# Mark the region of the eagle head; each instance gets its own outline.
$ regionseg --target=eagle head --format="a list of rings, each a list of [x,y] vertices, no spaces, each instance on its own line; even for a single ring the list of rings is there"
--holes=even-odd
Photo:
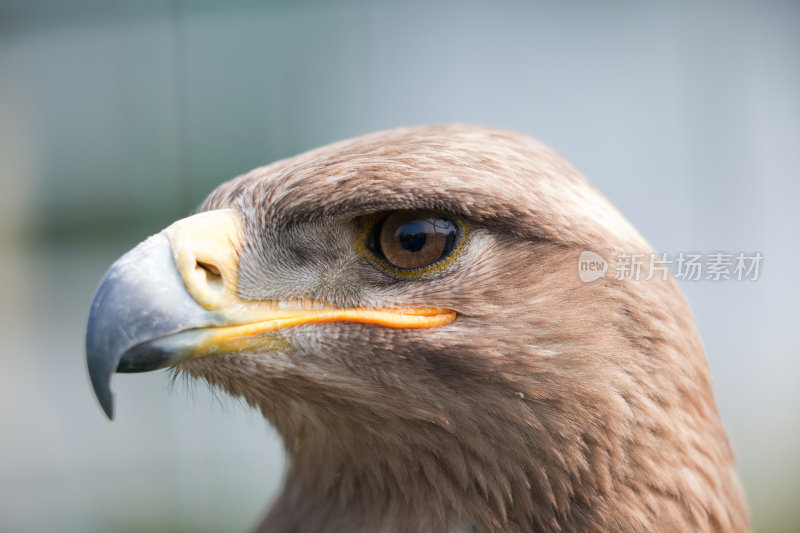
[[[397,129],[341,142],[254,170],[216,188],[193,216],[176,222],[120,258],[105,275],[92,307],[87,334],[88,364],[94,388],[108,416],[113,414],[113,372],[136,372],[168,367],[246,400],[275,426],[284,440],[289,465],[284,490],[264,516],[263,531],[744,531],[750,527],[731,452],[714,403],[707,364],[691,313],[674,280],[656,276],[626,281],[609,274],[585,283],[578,274],[578,258],[587,250],[609,260],[615,253],[650,254],[646,241],[573,167],[546,146],[521,134],[479,127],[454,125]]]

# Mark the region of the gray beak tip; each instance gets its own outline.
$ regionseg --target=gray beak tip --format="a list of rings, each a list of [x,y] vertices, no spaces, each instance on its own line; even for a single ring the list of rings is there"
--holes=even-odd
[[[96,397],[102,409],[110,422],[114,420],[114,393],[112,389],[112,377],[110,374],[107,381],[98,381],[99,376],[92,374],[92,371],[90,367],[90,377],[95,394]]]
[[[98,398],[100,402],[102,408],[105,414],[109,421],[113,421],[114,419],[113,393],[109,396],[101,400]]]
[[[152,341],[189,329],[217,324],[217,318],[194,300],[185,289],[184,282],[174,262],[170,243],[165,235],[161,233],[149,238],[119,259],[107,271],[96,292],[89,316],[86,333],[86,358],[89,375],[96,396],[107,417],[112,421],[114,416],[113,376],[118,372],[143,372],[167,366],[178,357],[180,351],[173,352],[156,345]]]
[[[86,342],[87,364],[90,379],[95,395],[103,410],[109,420],[113,420],[114,416],[114,406],[113,375],[115,370],[116,362],[113,358],[109,358],[101,348],[97,333],[97,329],[91,327],[87,329]],[[90,326],[96,320],[90,320]],[[94,305],[92,316],[96,308]]]
[[[96,396],[107,417],[113,421],[114,407],[113,377],[125,352],[134,344],[149,337],[155,319],[148,314],[148,300],[151,291],[143,290],[150,273],[148,267],[154,271],[162,265],[153,265],[153,261],[169,265],[172,259],[168,241],[160,234],[145,241],[114,263],[106,273],[97,289],[90,311],[86,332],[86,361],[91,382]]]

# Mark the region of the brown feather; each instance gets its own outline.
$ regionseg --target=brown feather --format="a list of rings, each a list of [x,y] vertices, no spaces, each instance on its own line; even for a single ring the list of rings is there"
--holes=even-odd
[[[248,401],[263,412],[284,438],[289,465],[284,490],[267,514],[259,531],[319,532],[396,531],[749,531],[749,521],[730,448],[716,409],[703,349],[689,309],[674,280],[620,281],[610,276],[586,284],[577,275],[578,255],[587,248],[600,253],[651,251],[645,241],[573,167],[544,145],[519,134],[478,127],[453,125],[392,130],[338,143],[262,167],[221,186],[209,196],[201,209],[236,207],[246,215],[246,238],[239,257],[239,292],[242,298],[284,300],[311,298],[339,306],[436,307],[455,309],[459,318],[449,326],[427,330],[402,330],[352,324],[316,324],[285,330],[286,353],[224,355],[181,364],[181,369]],[[450,266],[421,279],[396,279],[360,256],[355,246],[370,215],[391,209],[431,209],[462,217],[471,229],[461,253]]]

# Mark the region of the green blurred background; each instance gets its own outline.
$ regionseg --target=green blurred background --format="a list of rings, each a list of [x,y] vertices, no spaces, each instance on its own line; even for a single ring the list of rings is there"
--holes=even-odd
[[[0,532],[243,531],[252,523],[278,488],[284,465],[280,441],[259,417],[235,401],[215,398],[202,387],[170,386],[164,373],[117,377],[117,422],[106,422],[92,395],[82,356],[84,325],[93,290],[110,262],[139,241],[189,212],[216,185],[249,169],[339,139],[393,126],[460,121],[516,129],[546,141],[583,170],[659,251],[762,251],[766,260],[758,282],[683,282],[705,341],[721,413],[731,436],[759,531],[800,532],[800,331],[798,327],[800,196],[800,6],[797,2],[579,2],[575,3],[408,1],[165,2],[2,0],[0,6],[0,255]]]

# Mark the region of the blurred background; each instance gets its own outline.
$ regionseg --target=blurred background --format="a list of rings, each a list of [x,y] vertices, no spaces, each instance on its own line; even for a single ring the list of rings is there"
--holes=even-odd
[[[202,387],[170,386],[164,373],[117,376],[117,422],[107,423],[94,398],[84,365],[83,334],[93,290],[111,261],[141,240],[188,213],[218,184],[253,167],[340,139],[394,126],[460,121],[519,130],[547,142],[581,168],[659,251],[760,251],[765,257],[758,282],[683,282],[707,349],[721,413],[733,443],[758,531],[800,531],[800,324],[798,320],[800,246],[800,5],[796,2],[604,2],[324,1],[240,2],[0,0],[0,276],[0,532],[245,531],[278,489],[284,466],[281,443],[261,418],[233,400],[215,399]]]

